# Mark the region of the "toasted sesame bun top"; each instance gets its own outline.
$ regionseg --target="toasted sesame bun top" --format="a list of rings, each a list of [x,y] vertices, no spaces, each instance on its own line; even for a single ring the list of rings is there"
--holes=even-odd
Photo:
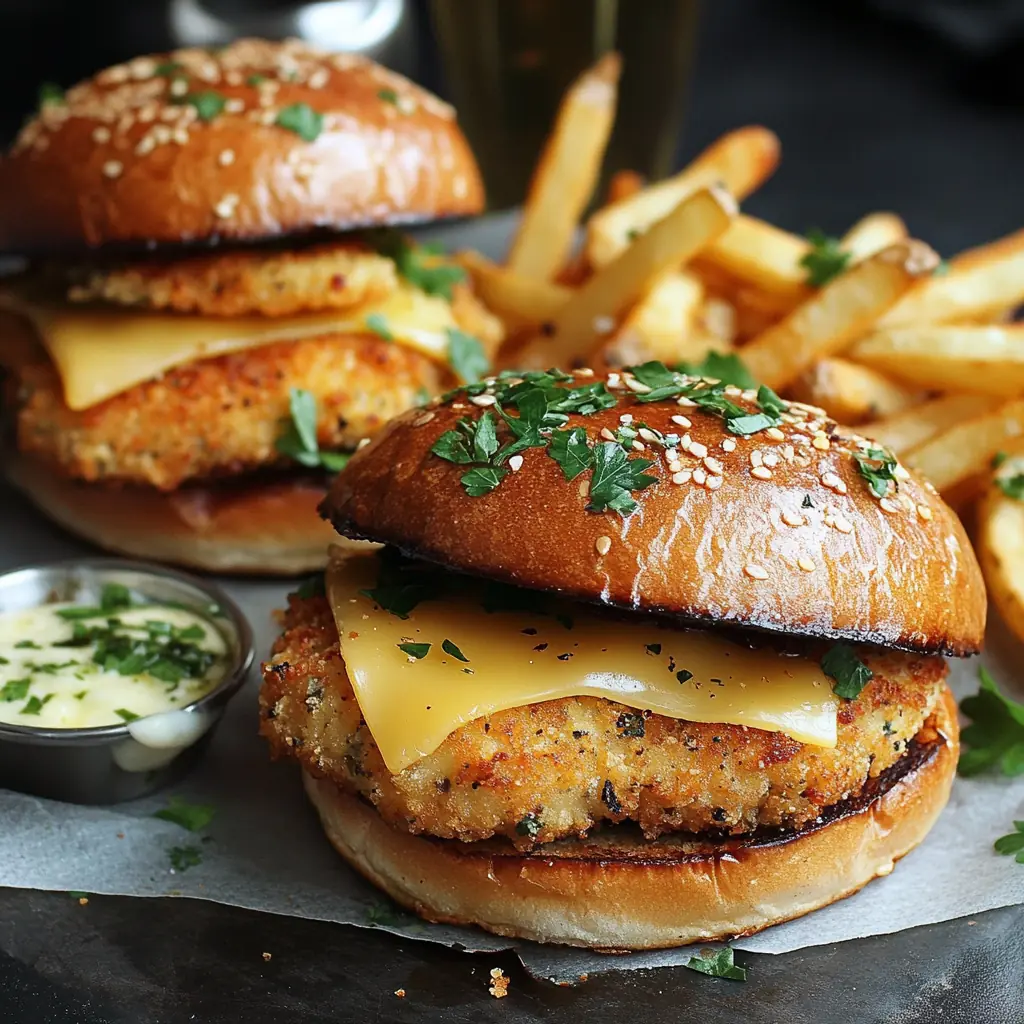
[[[0,250],[30,252],[119,243],[161,243],[206,240],[253,240],[321,228],[341,229],[478,213],[483,206],[483,188],[475,160],[450,108],[428,92],[366,58],[325,53],[297,41],[277,43],[249,39],[219,50],[189,49],[143,57],[107,69],[42,105],[0,164]]]
[[[344,536],[379,541],[450,568],[587,601],[675,616],[688,621],[883,644],[916,651],[966,655],[981,648],[987,608],[978,563],[959,520],[931,487],[863,438],[836,426],[820,408],[780,401],[771,393],[722,389],[648,363],[636,373],[537,375],[521,386],[507,379],[462,390],[395,420],[340,473],[320,510]],[[513,437],[499,410],[520,430],[529,446],[504,459],[500,451]]]

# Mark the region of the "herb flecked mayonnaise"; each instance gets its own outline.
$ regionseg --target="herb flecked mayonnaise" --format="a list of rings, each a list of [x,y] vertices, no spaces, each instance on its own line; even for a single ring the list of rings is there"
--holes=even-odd
[[[229,657],[224,638],[207,617],[182,607],[140,602],[121,584],[104,585],[98,604],[57,603],[0,613],[0,722],[39,728],[87,728],[131,722],[139,718],[184,707],[211,691],[224,677]]]

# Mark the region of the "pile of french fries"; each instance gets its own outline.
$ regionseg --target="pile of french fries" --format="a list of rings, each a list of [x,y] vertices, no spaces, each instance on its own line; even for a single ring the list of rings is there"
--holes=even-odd
[[[811,403],[885,446],[930,480],[973,528],[993,600],[1018,636],[1024,639],[1024,504],[1005,483],[1004,454],[1024,453],[1024,325],[1012,321],[1024,298],[1024,230],[942,262],[928,244],[909,238],[904,221],[892,213],[871,213],[826,248],[739,211],[739,204],[775,171],[781,154],[778,138],[765,127],[745,127],[724,135],[675,176],[648,186],[632,171],[614,175],[605,204],[582,223],[593,196],[614,120],[620,63],[612,54],[583,74],[564,97],[550,137],[536,168],[517,233],[503,266],[471,251],[458,255],[483,300],[505,321],[511,341],[502,354],[505,367],[616,367],[656,359],[670,365],[701,363],[709,353],[734,353],[754,378],[791,398]]]

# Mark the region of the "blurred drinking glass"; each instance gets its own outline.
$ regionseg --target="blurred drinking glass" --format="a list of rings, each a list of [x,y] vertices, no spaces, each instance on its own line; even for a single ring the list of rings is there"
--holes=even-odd
[[[560,99],[574,78],[605,52],[616,49],[624,57],[618,113],[604,168],[600,195],[610,174],[622,169],[635,169],[651,180],[670,173],[681,125],[695,42],[697,0],[430,0],[430,10],[448,90],[483,170],[491,206],[501,208],[522,202],[539,151],[552,125]]]

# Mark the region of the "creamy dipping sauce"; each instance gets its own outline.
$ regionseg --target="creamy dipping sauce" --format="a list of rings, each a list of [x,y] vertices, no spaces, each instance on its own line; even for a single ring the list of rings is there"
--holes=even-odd
[[[120,584],[107,584],[96,604],[64,602],[0,613],[0,722],[38,728],[75,729],[120,724],[186,706],[211,691],[224,678],[229,658],[225,639],[206,616],[180,607],[141,601]]]

